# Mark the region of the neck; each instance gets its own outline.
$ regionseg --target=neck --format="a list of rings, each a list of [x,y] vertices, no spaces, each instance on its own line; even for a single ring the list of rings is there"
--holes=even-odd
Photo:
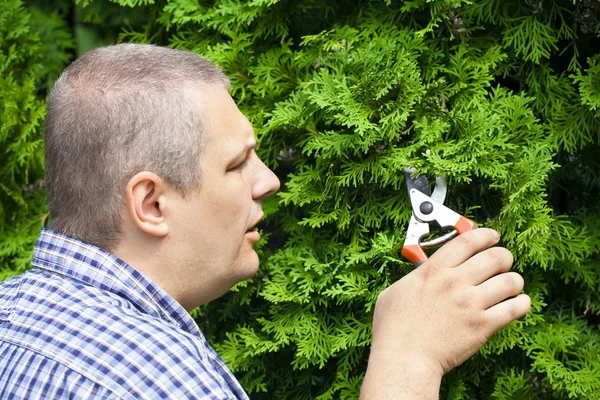
[[[154,282],[164,290],[188,311],[198,305],[191,304],[186,295],[186,283],[178,280],[181,275],[178,270],[179,266],[168,245],[166,238],[154,238],[150,237],[140,238],[133,238],[125,236],[111,252]]]

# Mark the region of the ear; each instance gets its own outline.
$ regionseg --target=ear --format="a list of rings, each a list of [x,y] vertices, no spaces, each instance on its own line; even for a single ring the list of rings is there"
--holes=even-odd
[[[164,237],[168,232],[168,226],[164,214],[166,203],[165,189],[167,189],[166,184],[159,176],[154,173],[146,171],[142,171],[133,176],[128,182],[126,188],[126,207],[132,223],[140,230],[152,236],[159,237]]]

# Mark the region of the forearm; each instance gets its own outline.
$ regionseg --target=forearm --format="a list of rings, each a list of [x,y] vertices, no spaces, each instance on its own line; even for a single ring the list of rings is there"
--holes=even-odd
[[[367,372],[361,389],[360,400],[411,400],[415,399],[424,400],[438,400],[442,376],[423,363],[408,358],[394,359],[393,355],[371,353]]]

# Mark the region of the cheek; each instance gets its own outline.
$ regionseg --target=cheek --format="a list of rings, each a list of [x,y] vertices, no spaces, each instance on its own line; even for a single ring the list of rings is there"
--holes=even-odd
[[[245,231],[247,227],[251,212],[252,200],[250,193],[240,182],[231,182],[227,185],[222,186],[220,191],[209,200],[210,207],[207,211],[207,216],[218,230],[227,231],[238,229]]]

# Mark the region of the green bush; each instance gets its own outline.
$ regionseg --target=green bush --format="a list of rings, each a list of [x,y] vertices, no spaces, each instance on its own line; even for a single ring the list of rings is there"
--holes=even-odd
[[[263,159],[278,173],[283,183],[280,195],[267,202],[261,269],[253,279],[239,284],[231,293],[193,312],[200,326],[254,399],[356,399],[366,366],[372,311],[378,293],[414,267],[399,255],[410,213],[402,168],[410,164],[430,176],[446,175],[449,183],[448,205],[483,225],[496,228],[515,257],[515,268],[523,274],[533,307],[526,323],[514,323],[497,334],[475,356],[444,378],[442,397],[452,399],[600,399],[600,288],[600,169],[599,160],[600,104],[599,3],[594,0],[353,1],[225,0],[113,0],[122,6],[120,41],[152,42],[198,52],[218,63],[232,78],[232,95],[255,126]],[[0,11],[2,63],[0,144],[10,150],[2,153],[0,256],[3,277],[21,270],[43,215],[42,194],[35,184],[41,177],[40,126],[43,105],[39,95],[54,68],[36,50],[63,52],[71,46],[43,46],[27,17],[36,13],[18,8],[19,1],[10,0]],[[112,21],[104,1],[85,0],[78,6],[84,22]],[[19,61],[10,61],[12,42],[18,42]],[[22,32],[15,38],[6,40],[6,33]],[[15,28],[1,22],[13,18]]]
[[[45,109],[44,93],[65,66],[70,57],[68,50],[72,45],[72,39],[66,30],[64,20],[57,14],[45,14],[37,9],[25,9],[20,0],[5,0],[0,3],[0,281],[28,269],[32,254],[32,249],[46,215],[45,196],[43,190],[43,121]]]

